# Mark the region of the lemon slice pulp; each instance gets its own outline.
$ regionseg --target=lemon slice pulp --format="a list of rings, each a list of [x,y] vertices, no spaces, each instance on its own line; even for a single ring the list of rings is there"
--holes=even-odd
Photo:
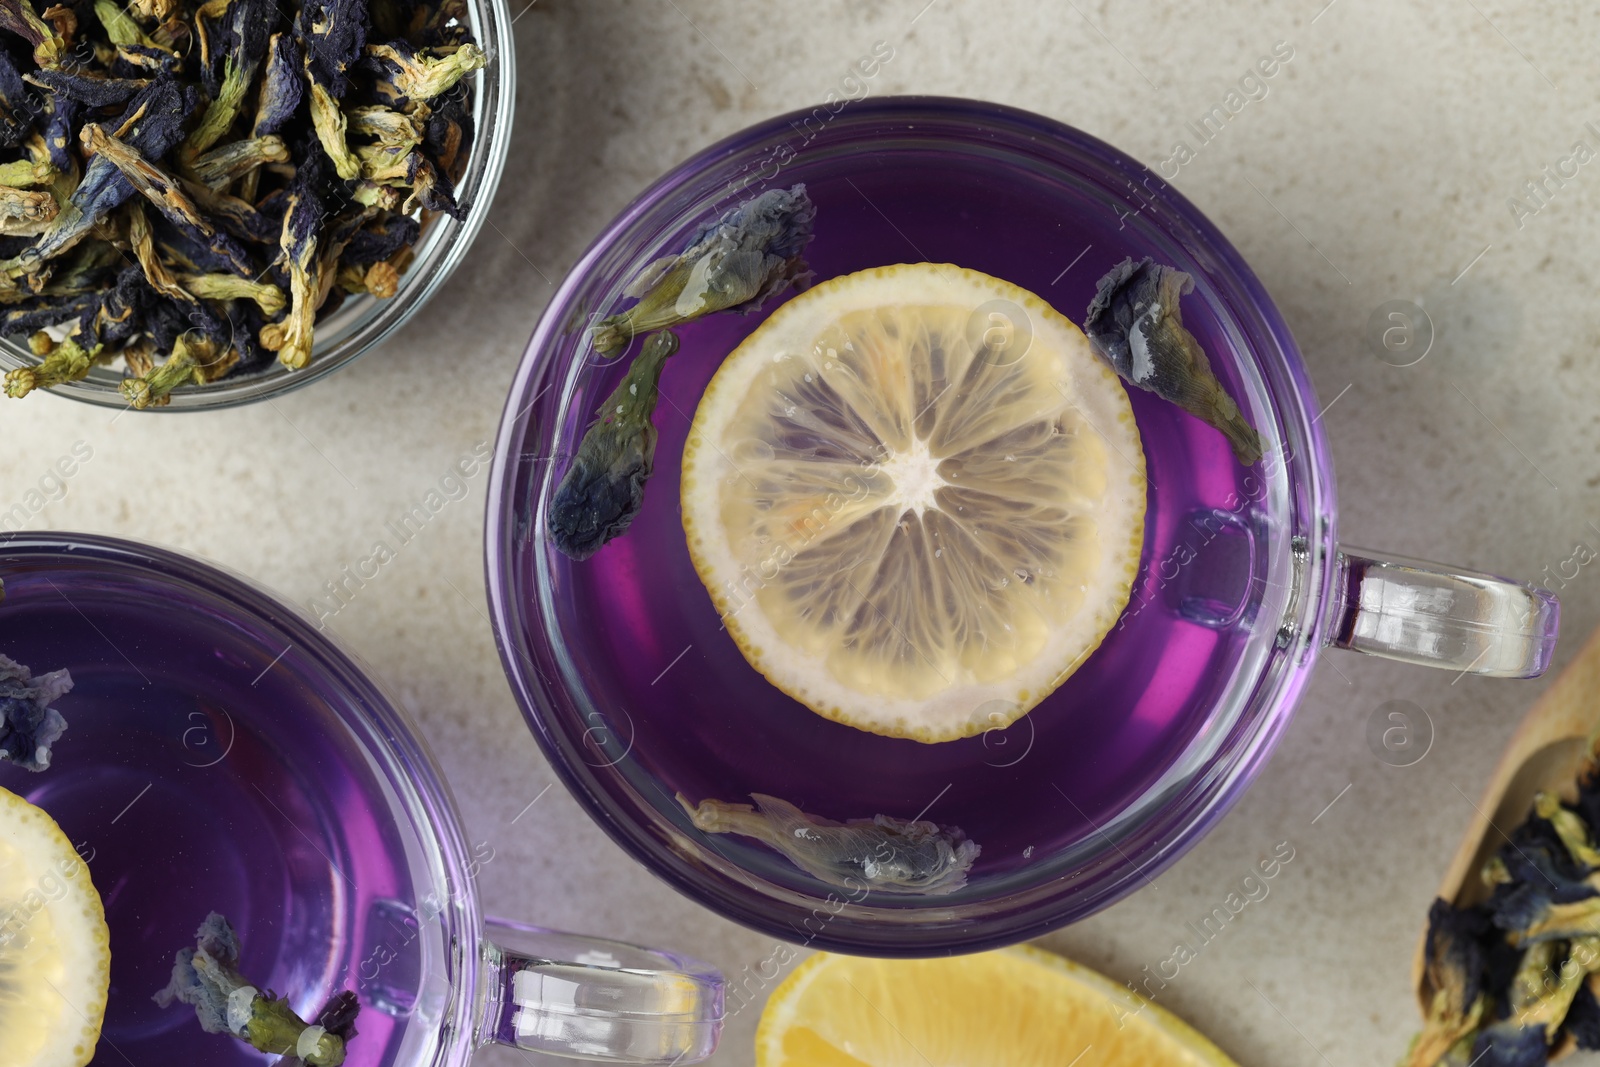
[[[1023,947],[974,955],[922,960],[886,960],[819,954],[803,963],[775,990],[762,1013],[756,1039],[756,1067],[925,1067],[929,1064],[983,1064],[998,1067],[1040,1067],[1071,1063],[1078,1067],[1235,1067],[1232,1060],[1180,1019],[1087,968],[1038,949]]]
[[[90,880],[89,869],[59,827],[43,810],[0,787],[0,1067],[82,1067],[92,1059],[103,1019],[109,985],[109,934],[100,897]]]
[[[723,362],[701,400],[684,450],[681,494],[684,526],[693,563],[744,656],[776,686],[824,716],[872,732],[932,743],[1008,726],[1060,685],[1098,646],[1127,603],[1142,549],[1146,486],[1143,451],[1125,390],[1078,328],[1035,295],[997,278],[948,264],[919,263],[866,270],[827,281],[784,304]]]

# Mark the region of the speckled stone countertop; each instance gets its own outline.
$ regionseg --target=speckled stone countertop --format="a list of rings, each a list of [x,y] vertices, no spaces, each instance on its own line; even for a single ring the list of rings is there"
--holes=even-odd
[[[1579,544],[1600,550],[1600,299],[1600,164],[1578,164],[1575,141],[1600,153],[1600,11],[1577,0],[1521,5],[1492,0],[1415,4],[1376,0],[1180,3],[1175,0],[812,0],[512,0],[519,69],[517,124],[505,181],[468,262],[399,336],[337,376],[269,403],[210,415],[126,416],[46,396],[1,403],[0,513],[19,503],[80,440],[94,453],[32,517],[33,526],[107,532],[178,546],[247,573],[303,604],[370,548],[389,520],[435,487],[460,454],[492,441],[506,388],[537,315],[590,238],[654,177],[700,147],[761,118],[819,101],[878,40],[894,47],[870,92],[955,94],[1018,105],[1079,126],[1158,168],[1220,226],[1264,280],[1304,348],[1337,464],[1345,541],[1563,585],[1562,666],[1600,618],[1600,567],[1558,577]],[[1149,888],[1042,943],[1124,980],[1140,977],[1281,841],[1295,857],[1247,909],[1158,995],[1245,1065],[1393,1063],[1416,1025],[1409,956],[1432,893],[1501,747],[1543,684],[1485,680],[1334,653],[1326,656],[1282,745],[1251,791],[1215,831]],[[333,626],[407,705],[453,781],[471,840],[495,848],[479,882],[489,911],[686,951],[736,973],[770,955],[772,943],[681,898],[625,856],[557,786],[511,823],[553,779],[511,700],[485,619],[481,557],[483,472],[340,611]],[[1435,326],[1434,344],[1422,363],[1402,369],[1377,360],[1363,339],[1373,310],[1394,299],[1423,305]],[[1436,728],[1428,757],[1404,769],[1380,763],[1364,740],[1368,717],[1391,699],[1420,705]],[[1294,55],[1208,144],[1187,130],[1281,41]],[[755,1010],[733,1017],[715,1064],[751,1064]],[[483,1057],[488,1064],[527,1062],[504,1051]]]

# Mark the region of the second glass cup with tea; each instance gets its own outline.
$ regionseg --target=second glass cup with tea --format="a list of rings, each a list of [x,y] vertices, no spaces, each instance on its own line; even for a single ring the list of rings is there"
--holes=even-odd
[[[213,911],[227,919],[239,939],[238,973],[283,998],[308,1023],[339,993],[354,992],[359,1006],[346,1067],[462,1067],[487,1044],[616,1063],[693,1064],[712,1054],[723,1017],[723,981],[713,968],[673,953],[483,918],[475,880],[497,857],[491,842],[468,842],[445,783],[413,727],[361,669],[306,618],[245,581],[174,552],[101,536],[17,533],[0,549],[0,652],[40,673],[65,667],[74,685],[55,705],[68,723],[48,768],[35,773],[0,760],[0,785],[45,810],[86,861],[110,928],[111,984],[97,1061],[206,1063],[227,1067],[263,1062],[261,1054],[230,1035],[204,1032],[193,1007],[154,999],[173,975],[174,960]]]

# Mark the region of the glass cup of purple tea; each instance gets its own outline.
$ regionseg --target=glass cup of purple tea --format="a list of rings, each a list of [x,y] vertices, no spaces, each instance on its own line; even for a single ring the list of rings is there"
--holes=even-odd
[[[705,906],[779,938],[842,951],[911,956],[977,950],[1033,937],[1110,905],[1172,863],[1235,803],[1284,731],[1314,665],[1330,646],[1473,674],[1530,678],[1548,667],[1559,625],[1554,596],[1518,582],[1341,547],[1322,409],[1289,329],[1258,279],[1216,227],[1155,172],[1105,143],[1046,117],[964,99],[854,99],[760,123],[688,159],[647,190],[604,231],[570,273],[533,333],[503,414],[488,502],[486,562],[494,626],[514,692],[550,763],[605,830],[646,866]],[[1013,627],[1061,615],[1042,601],[1062,573],[1013,561],[1067,544],[1104,515],[1058,491],[1075,454],[1097,457],[1084,486],[1135,485],[1144,525],[1114,530],[1124,591],[1081,661],[1015,700],[958,703],[1021,646]],[[1040,362],[1068,352],[1119,416],[1099,423]],[[939,437],[1020,412],[1035,400],[1050,424],[973,431],[963,453]],[[945,734],[900,730],[895,721],[932,721],[934,698],[904,699],[913,690],[937,693]]]
[[[67,722],[40,771],[0,758],[0,786],[45,809],[75,846],[103,900],[111,945],[110,990],[96,1062],[253,1064],[265,1061],[244,1039],[206,1030],[248,1021],[254,1008],[231,1020],[243,984],[279,997],[255,1006],[296,1017],[291,1034],[354,1033],[340,1052],[347,1067],[462,1067],[488,1043],[565,1056],[642,1064],[698,1063],[715,1047],[723,1013],[723,981],[714,969],[680,955],[483,918],[474,879],[496,857],[492,845],[468,842],[447,787],[417,731],[359,667],[306,617],[243,579],[170,551],[101,536],[17,533],[1,543],[0,687],[21,663],[38,675],[65,667],[72,686],[50,704]],[[231,975],[220,988],[201,989],[197,973]]]

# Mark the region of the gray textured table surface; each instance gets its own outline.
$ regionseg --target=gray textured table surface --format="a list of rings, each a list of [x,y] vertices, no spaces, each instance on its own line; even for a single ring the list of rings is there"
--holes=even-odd
[[[880,39],[896,49],[870,91],[958,94],[1019,105],[1077,125],[1156,166],[1261,54],[1289,41],[1295,57],[1173,180],[1224,230],[1265,281],[1300,341],[1327,412],[1346,541],[1531,578],[1600,543],[1600,377],[1593,352],[1600,339],[1600,164],[1581,167],[1535,211],[1514,212],[1507,201],[1581,139],[1600,151],[1600,12],[1576,0],[1520,5],[1494,0],[1209,3],[986,0],[818,0],[804,4],[708,0],[513,0],[519,71],[517,127],[505,182],[467,264],[401,335],[338,376],[268,404],[206,416],[123,416],[45,396],[3,404],[2,512],[80,440],[94,455],[33,523],[152,539],[221,561],[304,603],[479,441],[492,441],[505,390],[535,319],[590,237],[656,175],[706,143],[771,114],[815,103]],[[1279,841],[1292,842],[1296,856],[1271,887],[1159,995],[1243,1064],[1388,1064],[1400,1055],[1416,1020],[1409,989],[1410,950],[1433,890],[1499,750],[1541,685],[1465,678],[1345,655],[1327,656],[1274,760],[1222,826],[1148,889],[1043,943],[1125,980],[1154,964]],[[557,786],[514,819],[553,780],[512,703],[484,617],[481,552],[483,474],[340,613],[335,627],[406,703],[452,778],[471,838],[496,849],[479,882],[490,911],[689,951],[736,973],[769,955],[772,944],[672,892],[623,855]],[[1426,360],[1405,370],[1380,363],[1361,341],[1372,310],[1393,298],[1425,305],[1438,331]],[[1438,729],[1428,758],[1403,770],[1376,761],[1363,738],[1368,715],[1395,698],[1420,704]],[[1585,568],[1565,586],[1561,666],[1598,620],[1600,568]],[[733,1018],[716,1064],[750,1064],[754,1009]]]

